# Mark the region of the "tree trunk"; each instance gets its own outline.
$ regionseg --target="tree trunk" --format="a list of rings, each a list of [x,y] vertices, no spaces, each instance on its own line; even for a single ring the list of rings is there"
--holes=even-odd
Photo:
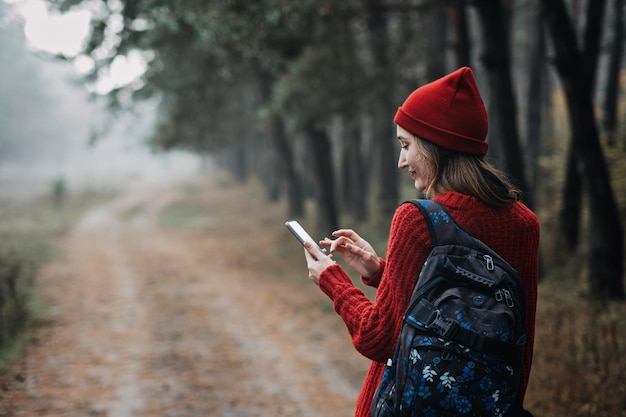
[[[245,183],[249,177],[248,167],[246,163],[246,148],[248,144],[249,139],[244,137],[229,153],[231,158],[230,159],[230,163],[228,166],[233,177],[240,183]]]
[[[578,49],[575,33],[562,0],[541,0],[542,12],[553,41],[555,52],[555,65],[564,88],[569,114],[571,129],[573,133],[572,144],[578,167],[590,199],[590,253],[588,275],[590,290],[589,298],[601,300],[625,298],[623,283],[623,237],[621,223],[600,143],[594,116],[589,79],[584,66],[583,55]]]
[[[293,153],[291,147],[285,134],[284,124],[282,118],[277,114],[271,111],[266,122],[266,130],[272,141],[277,157],[277,166],[285,183],[288,202],[287,212],[289,217],[302,217],[304,214],[304,198],[301,187],[301,183],[299,180],[299,176],[296,172],[293,162]]]
[[[286,190],[288,202],[287,214],[291,217],[300,217],[304,215],[304,197],[299,176],[295,169],[293,152],[289,142],[285,134],[284,123],[280,115],[270,109],[265,120],[265,129],[275,151],[277,160],[277,165],[282,174],[281,179],[285,181]],[[259,72],[255,74],[257,78],[257,85],[261,103],[269,103],[271,96],[271,87],[273,84],[273,77],[266,73]]]
[[[614,0],[614,6],[613,15],[614,19],[613,32],[613,37],[610,49],[610,59],[608,69],[607,81],[605,89],[605,99],[603,109],[603,127],[607,134],[607,139],[609,146],[615,146],[615,133],[617,122],[617,116],[619,89],[619,78],[623,53],[623,43],[624,29],[623,14],[624,0]]]
[[[527,114],[527,143],[528,167],[530,182],[528,192],[531,198],[530,200],[536,205],[536,196],[538,195],[539,173],[539,163],[542,126],[542,94],[544,85],[544,71],[546,55],[546,48],[545,35],[541,18],[538,8],[532,18],[535,28],[531,33],[531,44],[528,93]]]
[[[394,146],[395,133],[392,120],[395,109],[392,98],[392,71],[388,54],[390,49],[390,44],[387,27],[387,18],[384,10],[377,1],[371,1],[367,21],[371,39],[372,50],[377,68],[380,75],[375,102],[372,103],[370,112],[373,126],[373,143],[372,150],[374,159],[372,168],[373,176],[372,180],[379,181],[374,188],[376,192],[376,199],[374,203],[375,223],[382,228],[387,228],[398,204],[399,193],[398,189],[396,156]]]
[[[283,175],[275,150],[271,145],[269,137],[265,134],[256,133],[256,142],[257,144],[252,152],[248,148],[247,157],[253,161],[254,167],[254,176],[260,178],[265,188],[267,197],[270,202],[279,202],[281,197],[281,183]]]
[[[375,200],[373,208],[374,216],[374,224],[381,230],[387,230],[398,203],[399,196],[398,183],[398,172],[395,151],[393,147],[396,134],[393,127],[393,112],[388,111],[393,108],[388,100],[378,106],[374,106],[373,117],[377,117],[374,121],[372,151],[375,159],[373,165],[373,174],[376,180],[375,191]]]
[[[341,176],[343,180],[342,185],[342,200],[345,211],[349,212],[358,223],[367,219],[367,183],[363,180],[367,177],[362,149],[363,150],[362,130],[359,125],[354,122],[348,122],[345,127],[344,143],[342,148]]]
[[[456,62],[456,67],[468,66],[472,66],[470,57],[471,47],[470,37],[469,36],[465,1],[461,0],[456,3],[451,11],[453,25],[455,34],[454,39],[454,47]]]
[[[588,86],[592,100],[594,96],[596,76],[599,56],[600,42],[602,37],[603,21],[606,4],[606,0],[595,0],[588,2],[587,7],[583,47],[583,58],[584,68],[586,76],[589,81]]]
[[[524,163],[519,140],[517,118],[517,107],[511,79],[509,35],[507,29],[504,9],[500,0],[478,0],[474,3],[481,18],[485,46],[485,52],[483,62],[488,73],[490,106],[495,117],[490,122],[490,138],[499,142],[503,153],[505,168],[519,188],[526,194],[527,188],[524,169]]]
[[[579,171],[577,167],[576,152],[570,148],[568,152],[565,183],[563,194],[563,206],[559,218],[560,235],[565,239],[565,247],[572,253],[579,244],[579,233],[581,217],[583,189]],[[596,0],[588,3],[586,24],[582,56],[584,66],[583,70],[586,80],[584,87],[588,89],[590,99],[593,101],[599,49],[605,4],[605,0]],[[574,146],[573,139],[570,143],[570,147]]]
[[[426,23],[425,28],[432,35],[426,46],[427,48],[426,71],[428,82],[433,81],[445,75],[447,71],[446,64],[447,35],[448,11],[442,7],[438,7],[429,12],[429,16],[425,19]]]
[[[338,213],[335,195],[335,183],[331,151],[331,146],[329,138],[325,130],[316,126],[313,122],[309,122],[304,128],[305,137],[311,160],[313,172],[309,174],[315,184],[315,197],[317,209],[317,231],[319,236],[326,236],[338,228]]]
[[[566,158],[565,182],[562,195],[562,206],[559,215],[559,230],[557,239],[569,253],[573,253],[578,246],[580,239],[580,229],[581,221],[583,185],[577,165],[576,156],[573,146],[573,137],[567,152]]]

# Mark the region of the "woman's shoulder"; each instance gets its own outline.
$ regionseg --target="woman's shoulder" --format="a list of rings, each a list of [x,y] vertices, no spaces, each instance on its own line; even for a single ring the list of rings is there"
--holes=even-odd
[[[391,226],[390,239],[394,235],[400,235],[411,238],[420,237],[428,234],[428,228],[421,212],[416,205],[407,201],[397,207],[392,220]]]
[[[403,227],[418,222],[423,221],[423,217],[420,211],[416,205],[412,204],[407,201],[397,207],[394,214],[392,221],[392,227],[396,226]]]
[[[535,223],[539,226],[539,220],[536,214],[528,207],[524,203],[520,202],[516,202],[511,204],[511,210],[521,218],[526,219],[528,222]]]
[[[522,202],[511,203],[511,211],[515,220],[520,226],[520,232],[524,231],[531,237],[533,241],[538,241],[540,233],[540,222],[536,214]]]
[[[535,213],[531,210],[522,202],[513,202],[501,207],[495,207],[485,204],[479,198],[455,192],[447,192],[434,199],[443,204],[448,210],[461,224],[479,222],[485,224],[493,223],[491,224],[503,223],[509,226],[517,225],[523,229],[532,231],[535,233],[539,233],[539,220]],[[486,222],[487,218],[490,222]]]

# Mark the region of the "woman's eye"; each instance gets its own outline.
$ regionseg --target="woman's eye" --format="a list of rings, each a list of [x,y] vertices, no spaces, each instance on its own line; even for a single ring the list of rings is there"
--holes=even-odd
[[[402,144],[401,147],[403,149],[407,149],[409,145],[407,144]]]

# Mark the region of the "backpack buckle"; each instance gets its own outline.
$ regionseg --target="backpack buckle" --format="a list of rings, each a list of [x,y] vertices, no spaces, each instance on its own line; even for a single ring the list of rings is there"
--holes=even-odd
[[[430,324],[426,324],[426,328],[445,338],[452,338],[452,333],[453,325],[455,324],[453,320],[449,319],[444,319],[441,315],[440,311],[436,309],[435,317]]]
[[[451,339],[455,333],[456,325],[455,327],[456,322],[451,319],[446,319],[442,317],[440,310],[436,308],[433,304],[422,298],[419,303],[415,312],[416,318],[423,323],[424,328],[425,328],[444,338]]]

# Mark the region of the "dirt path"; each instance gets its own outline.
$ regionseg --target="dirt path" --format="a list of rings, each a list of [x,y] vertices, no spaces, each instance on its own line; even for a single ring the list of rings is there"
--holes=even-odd
[[[29,348],[11,384],[5,385],[2,406],[6,416],[98,416],[121,417],[160,416],[166,417],[199,416],[350,416],[368,362],[355,353],[339,320],[327,311],[330,307],[319,290],[307,281],[300,248],[293,248],[281,228],[283,208],[267,207],[248,195],[246,205],[239,190],[204,182],[183,186],[145,189],[128,193],[88,213],[65,240],[61,257],[43,271],[40,283],[52,305],[50,321],[42,328],[39,343]],[[161,227],[158,216],[166,206],[190,196],[206,204],[207,216],[200,227]]]

